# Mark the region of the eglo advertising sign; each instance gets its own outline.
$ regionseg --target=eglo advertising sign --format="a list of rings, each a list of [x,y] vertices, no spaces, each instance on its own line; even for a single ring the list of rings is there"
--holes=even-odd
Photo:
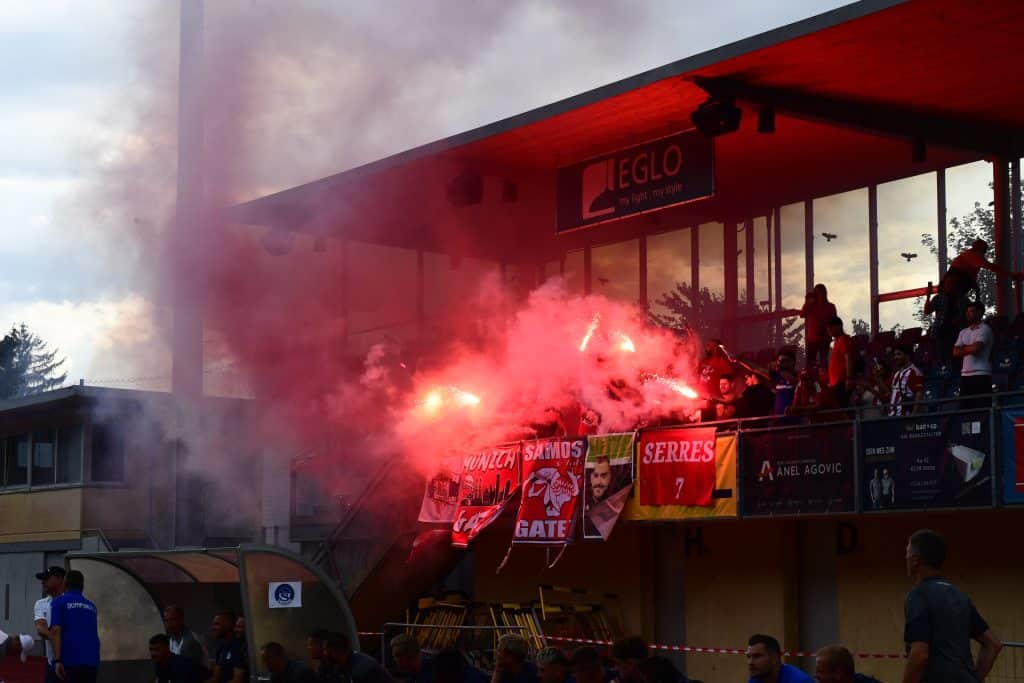
[[[714,192],[713,142],[693,129],[558,169],[558,205],[557,232],[564,232],[711,196]]]

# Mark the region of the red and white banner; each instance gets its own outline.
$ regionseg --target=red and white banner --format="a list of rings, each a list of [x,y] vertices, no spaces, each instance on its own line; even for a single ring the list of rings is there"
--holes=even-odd
[[[456,518],[456,510],[459,499],[461,473],[463,457],[458,456],[450,456],[442,459],[435,475],[427,481],[419,515],[418,521],[424,523],[441,523],[452,524]]]
[[[521,448],[520,444],[491,448],[463,459],[459,493],[452,535],[452,546],[465,547],[485,528],[498,517],[520,486],[520,464]]]
[[[640,505],[678,505],[711,506],[716,477],[715,444],[715,427],[658,430],[642,433],[637,454]]]
[[[569,542],[572,538],[582,488],[584,464],[587,448],[587,440],[582,438],[526,442],[523,446],[523,490],[513,538],[513,544],[532,544],[561,545]]]

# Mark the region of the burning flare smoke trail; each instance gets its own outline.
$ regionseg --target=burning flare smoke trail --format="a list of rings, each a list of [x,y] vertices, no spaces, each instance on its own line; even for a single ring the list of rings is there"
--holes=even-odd
[[[588,345],[600,322],[600,313],[596,313],[593,318],[581,342],[579,349],[580,352],[584,352]]]

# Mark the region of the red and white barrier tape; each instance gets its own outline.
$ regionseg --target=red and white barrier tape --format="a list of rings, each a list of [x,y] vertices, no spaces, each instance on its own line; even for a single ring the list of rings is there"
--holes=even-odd
[[[692,653],[742,655],[746,653],[746,649],[701,647],[680,645],[671,645],[651,644],[649,648],[665,651]],[[542,636],[547,640],[561,642],[575,643],[608,646],[612,645],[611,641],[552,636]],[[851,653],[856,657],[866,659],[903,659],[904,655],[888,653],[859,653]],[[787,651],[782,654],[787,657],[814,657],[816,653]],[[359,632],[359,636],[382,636],[382,632]]]
[[[666,651],[696,653],[743,655],[747,652],[743,649],[700,647],[677,645],[667,645],[653,644],[649,646],[653,649]],[[608,646],[613,644],[609,641],[551,636],[545,636],[546,640]],[[887,653],[853,653],[854,657],[877,659],[902,659],[904,655]],[[788,657],[814,657],[815,653],[801,652],[787,652],[782,653]]]

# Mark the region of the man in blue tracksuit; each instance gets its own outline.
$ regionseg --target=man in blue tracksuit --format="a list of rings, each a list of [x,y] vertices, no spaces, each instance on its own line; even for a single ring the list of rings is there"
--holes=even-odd
[[[65,592],[52,600],[50,630],[54,656],[54,670],[58,678],[68,683],[96,683],[100,657],[100,645],[98,633],[96,606],[83,595],[84,577],[80,571],[69,571],[65,579]]]

